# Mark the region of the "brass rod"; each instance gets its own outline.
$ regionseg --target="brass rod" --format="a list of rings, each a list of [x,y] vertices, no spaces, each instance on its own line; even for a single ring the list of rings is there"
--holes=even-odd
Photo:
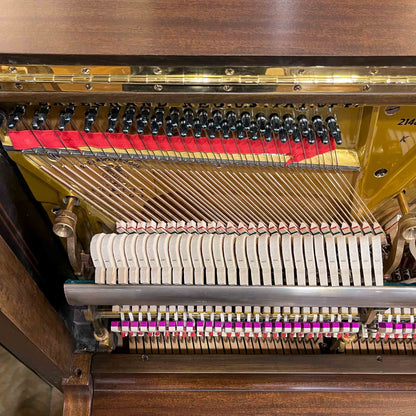
[[[404,190],[397,195],[397,199],[400,207],[400,209],[403,215],[406,215],[408,212],[409,214],[409,207],[406,200],[404,194]]]

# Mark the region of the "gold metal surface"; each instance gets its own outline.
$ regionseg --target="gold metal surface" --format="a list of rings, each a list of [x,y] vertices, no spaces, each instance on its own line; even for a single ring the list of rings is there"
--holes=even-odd
[[[394,198],[402,189],[406,189],[406,196],[410,205],[414,204],[416,194],[414,161],[416,157],[416,125],[398,125],[402,119],[412,120],[416,110],[414,106],[402,106],[397,113],[390,116],[385,113],[386,107],[375,107],[371,106],[346,108],[339,106],[333,110],[337,115],[343,134],[344,142],[341,148],[337,151],[339,164],[349,166],[361,166],[361,173],[357,176],[352,174],[351,179],[355,185],[359,195],[375,214],[380,223],[386,222],[398,212],[398,206]],[[36,167],[23,153],[11,152],[10,156],[17,162],[37,199],[46,203],[48,213],[53,206],[60,206],[63,197],[71,193],[70,187],[57,182]],[[111,227],[112,220],[99,207],[89,205],[86,211],[95,218],[99,218],[107,227]],[[383,177],[376,177],[375,172],[381,168],[386,169],[388,173]],[[3,138],[4,145],[11,144],[6,134]],[[326,163],[330,164],[330,155],[326,155]],[[85,110],[79,109],[80,120]]]
[[[13,91],[17,89],[24,91],[133,91],[147,91],[149,86],[153,91],[197,91],[201,92],[214,91],[268,91],[291,92],[295,94],[301,92],[346,92],[365,93],[370,92],[416,92],[416,67],[244,67],[187,67],[97,66],[52,66],[30,65],[20,66],[0,65],[0,83],[3,91]]]
[[[416,171],[415,167],[416,153],[416,106],[347,106],[340,105],[319,107],[308,104],[304,107],[294,108],[277,107],[277,112],[281,114],[285,112],[306,113],[309,118],[316,113],[321,114],[325,117],[330,114],[336,114],[343,136],[343,144],[337,151],[339,166],[360,167],[361,171],[358,175],[351,173],[347,175],[360,196],[382,225],[399,212],[395,196],[404,189],[410,207],[416,204]],[[37,199],[43,202],[48,213],[55,206],[61,206],[62,197],[72,194],[71,188],[55,180],[41,170],[22,153],[10,152],[10,156],[17,162]],[[100,205],[83,204],[85,211],[94,225],[100,227],[104,226],[111,229],[114,215],[107,215]],[[108,104],[100,106],[97,122],[100,131],[105,131],[108,111]],[[88,104],[77,106],[74,119],[78,129],[82,129],[83,117]],[[60,109],[52,108],[48,118],[49,128],[55,128]],[[256,106],[254,111],[264,111],[268,113],[275,110],[274,106],[263,105]],[[30,119],[38,105],[34,104],[27,109],[26,117]],[[3,134],[2,141],[4,145],[11,145],[8,136]],[[374,174],[382,168],[387,174],[378,177]],[[331,164],[331,155],[327,154],[324,160],[326,164]],[[267,156],[261,155],[259,159],[264,161]],[[13,106],[6,104],[2,106],[7,109]],[[269,160],[277,157],[268,155]],[[190,153],[191,158],[199,156]],[[169,156],[174,156],[169,152],[164,152]],[[214,155],[206,154],[208,159]],[[126,151],[117,150],[120,154]],[[160,156],[156,150],[155,154]]]
[[[415,165],[416,153],[416,106],[400,106],[395,114],[389,116],[386,105],[379,107],[365,107],[361,124],[357,150],[362,168],[357,181],[356,189],[367,205],[374,213],[381,223],[386,222],[399,212],[396,196],[401,190],[406,190],[406,199],[411,207],[416,201],[416,169]],[[377,177],[376,172],[381,169],[387,170],[385,176]]]

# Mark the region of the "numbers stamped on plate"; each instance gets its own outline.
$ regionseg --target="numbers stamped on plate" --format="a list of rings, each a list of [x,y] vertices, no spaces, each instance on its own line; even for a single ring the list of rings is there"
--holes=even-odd
[[[411,119],[409,118],[401,118],[397,125],[402,126],[407,125],[411,125],[416,126],[416,118]]]

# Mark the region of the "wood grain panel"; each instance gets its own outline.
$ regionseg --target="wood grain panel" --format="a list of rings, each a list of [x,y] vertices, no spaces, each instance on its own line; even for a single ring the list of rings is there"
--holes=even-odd
[[[381,3],[377,0],[338,2],[330,0],[315,0],[307,2],[300,0],[255,0],[248,2],[244,0],[213,0],[206,2],[195,0],[145,0],[93,1],[75,0],[69,3],[63,0],[30,0],[26,1],[4,0],[0,12],[2,31],[0,50],[3,60],[18,62],[64,61],[75,63],[97,63],[110,62],[143,64],[147,62],[159,63],[180,62],[191,64],[220,64],[224,62],[252,64],[279,62],[304,64],[319,63],[347,64],[362,63],[408,65],[415,62],[416,46],[412,34],[416,25],[416,9],[414,1],[386,0]]]
[[[31,277],[0,235],[0,342],[19,359],[26,365],[56,387],[61,388],[61,379],[69,373],[72,356],[72,338],[63,321],[52,307]]]
[[[188,391],[257,391],[261,392],[274,391],[350,391],[372,392],[381,391],[416,392],[416,376],[410,375],[352,375],[344,376],[337,374],[324,375],[320,374],[290,374],[276,375],[254,374],[171,374],[167,373],[149,374],[135,373],[137,374],[94,374],[94,391],[134,391],[139,392],[162,391],[175,391],[179,392]]]
[[[63,380],[64,401],[63,416],[89,416],[91,413],[91,404],[93,392],[92,380],[90,372],[91,360],[91,354],[85,353],[74,354],[72,362],[71,373],[69,377]]]
[[[373,415],[394,416],[398,415],[413,416],[416,403],[416,393],[382,393],[378,392],[372,393],[350,392],[335,393],[329,392],[309,392],[305,393],[289,392],[195,392],[94,392],[92,416],[113,416],[120,413],[124,416],[149,415],[217,415],[221,414],[234,415],[308,415],[312,416],[328,414],[345,415]]]

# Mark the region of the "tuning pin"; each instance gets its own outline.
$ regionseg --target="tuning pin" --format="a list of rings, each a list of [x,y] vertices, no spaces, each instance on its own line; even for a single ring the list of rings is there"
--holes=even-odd
[[[179,125],[179,123],[180,113],[178,109],[174,107],[170,108],[170,115],[173,128],[177,128]]]
[[[212,119],[214,123],[215,127],[217,130],[221,129],[222,114],[221,113],[219,110],[214,110],[212,113]]]
[[[307,118],[303,115],[300,115],[297,117],[299,128],[303,137],[307,137],[308,135],[309,123]]]
[[[341,131],[338,126],[336,130],[336,131],[333,132],[332,135],[334,138],[335,142],[337,145],[341,145],[342,144],[342,140]]]
[[[250,130],[250,126],[251,120],[250,114],[247,112],[243,112],[241,115],[241,121],[245,130],[248,131]]]
[[[198,139],[201,137],[202,132],[202,128],[200,120],[197,118],[196,117],[193,121],[193,126],[194,136],[197,140]]]
[[[237,117],[235,112],[233,111],[229,111],[226,113],[226,117],[230,131],[235,131],[236,129]]]
[[[173,136],[173,132],[174,128],[173,129],[172,121],[170,116],[167,116],[165,120],[166,132],[167,137],[171,137]]]
[[[330,133],[337,128],[337,126],[335,118],[332,116],[328,116],[325,121],[326,121],[328,129]]]
[[[141,118],[143,122],[144,127],[145,126],[149,124],[150,110],[150,108],[144,105],[141,108],[140,113],[141,111]]]
[[[74,105],[70,105],[60,112],[58,124],[58,130],[62,131],[65,129],[65,125],[70,122],[74,114],[75,110],[75,109]]]
[[[321,116],[317,115],[316,115],[312,117],[312,119],[313,127],[315,131],[317,136],[321,138],[323,134],[323,129],[324,127],[323,122]]]
[[[133,105],[128,105],[126,108],[122,118],[122,130],[124,134],[128,134],[130,130],[130,128],[133,124],[134,116],[136,111],[136,107]]]
[[[93,107],[89,107],[85,113],[84,128],[84,130],[87,134],[91,131],[93,123],[95,122],[98,112],[98,107],[96,106],[91,106]]]
[[[159,126],[157,120],[156,115],[153,115],[151,118],[151,134],[153,135],[157,135],[159,131]]]
[[[284,127],[286,130],[287,134],[291,135],[293,131],[294,124],[294,120],[290,114],[287,114],[283,116],[283,123]]]
[[[301,140],[301,134],[299,129],[297,125],[295,124],[292,131],[292,138],[295,143],[299,143]]]
[[[120,110],[120,106],[118,105],[112,105],[110,108],[108,116],[108,126],[107,131],[110,133],[114,133]]]
[[[224,139],[228,139],[229,137],[229,133],[230,129],[229,128],[228,121],[224,120],[221,123],[221,128]]]
[[[272,133],[272,129],[270,123],[267,122],[265,128],[264,133],[264,137],[266,142],[270,142],[272,138],[271,133]]]
[[[256,120],[259,131],[262,134],[264,134],[267,121],[266,117],[265,117],[264,113],[260,113],[256,114]]]
[[[211,119],[209,119],[208,122],[208,135],[210,139],[215,139],[216,135],[216,127],[214,121]]]
[[[154,114],[156,118],[156,122],[159,127],[163,125],[164,118],[165,112],[164,108],[159,106],[159,107],[156,108]]]
[[[250,124],[250,130],[249,128],[250,138],[253,140],[257,140],[258,138],[258,127],[256,122],[252,121]]]
[[[201,124],[201,128],[203,129],[207,128],[208,124],[208,114],[206,110],[202,109],[200,109],[197,114],[200,122]]]
[[[244,128],[244,127],[241,121],[239,119],[236,123],[236,127],[237,137],[239,139],[243,139],[245,135]]]
[[[338,145],[342,144],[341,132],[338,126],[337,125],[335,118],[332,116],[328,116],[326,119],[327,126],[330,134]]]
[[[282,123],[279,117],[276,113],[274,113],[270,115],[270,122],[273,132],[278,133],[280,128],[282,125]]]
[[[315,133],[313,129],[309,127],[308,130],[306,137],[307,137],[308,141],[308,143],[312,145],[313,144],[315,143]]]
[[[284,127],[282,126],[281,126],[278,131],[279,139],[282,143],[286,143],[287,141],[287,133]]]
[[[145,123],[140,113],[136,118],[137,129],[137,133],[139,134],[143,134],[144,132]]]
[[[187,135],[188,129],[188,125],[185,119],[186,118],[181,118],[180,121],[179,125],[180,135],[182,137],[186,137]]]
[[[32,128],[35,130],[39,130],[42,125],[45,121],[49,112],[50,108],[50,106],[49,105],[41,104],[37,110],[35,112],[33,117]]]
[[[9,128],[13,128],[15,127],[17,123],[25,113],[26,109],[26,107],[22,105],[17,105],[13,112],[9,114],[8,125]]]
[[[320,136],[322,144],[323,144],[325,145],[329,143],[329,136],[328,131],[325,126],[324,128],[323,126],[322,131],[322,135]]]
[[[194,117],[194,113],[192,109],[188,108],[184,110],[183,115],[186,122],[188,128],[192,128],[193,124]]]

